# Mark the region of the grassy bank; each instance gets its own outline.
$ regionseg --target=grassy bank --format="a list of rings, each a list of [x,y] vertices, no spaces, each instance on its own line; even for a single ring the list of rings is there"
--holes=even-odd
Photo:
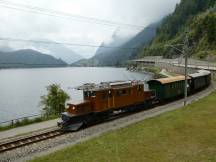
[[[200,161],[205,162],[216,161],[216,96],[216,92],[215,92],[197,102],[180,109],[170,112],[165,113],[155,117],[147,119],[143,121],[124,128],[106,133],[99,137],[93,139],[62,150],[43,157],[34,159],[32,162],[58,162],[56,161],[66,162],[143,162],[196,162]]]
[[[165,76],[160,73],[161,71],[162,70],[158,67],[145,67],[144,70],[145,72],[149,72],[154,74],[154,77],[155,79],[167,77]]]

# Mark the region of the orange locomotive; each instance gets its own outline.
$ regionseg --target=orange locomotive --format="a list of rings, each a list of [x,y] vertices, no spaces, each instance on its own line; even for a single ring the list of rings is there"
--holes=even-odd
[[[57,124],[64,130],[77,130],[84,125],[90,124],[99,121],[106,119],[111,116],[115,115],[117,112],[120,113],[130,111],[134,111],[139,110],[145,106],[150,100],[154,98],[151,91],[144,91],[144,83],[139,81],[117,81],[115,82],[104,82],[97,85],[95,84],[85,84],[77,88],[79,90],[83,90],[83,101],[79,102],[74,102],[68,103],[68,108],[67,106],[66,112],[62,113],[61,117],[62,121]]]

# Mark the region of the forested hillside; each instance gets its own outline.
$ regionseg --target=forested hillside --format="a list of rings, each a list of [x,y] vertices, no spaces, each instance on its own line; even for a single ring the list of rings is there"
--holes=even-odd
[[[141,57],[148,55],[162,55],[168,58],[179,55],[179,52],[170,48],[171,47],[165,46],[170,44],[175,45],[183,43],[184,34],[186,31],[188,32],[190,51],[191,56],[202,59],[208,58],[216,58],[216,0],[182,0],[176,7],[174,13],[166,17],[163,21],[160,27],[158,28],[156,37],[149,46],[145,47],[139,55]],[[180,45],[179,48],[183,48]]]

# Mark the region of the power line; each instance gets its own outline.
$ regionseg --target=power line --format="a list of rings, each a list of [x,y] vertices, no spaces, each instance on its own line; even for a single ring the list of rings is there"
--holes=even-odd
[[[80,20],[76,20],[75,18],[62,16],[55,15],[46,13],[44,13],[37,11],[32,11],[24,9],[12,7],[10,6],[5,6],[0,4],[0,7],[4,7],[5,8],[17,10],[30,13],[34,13],[43,15],[47,16],[51,16],[56,18],[67,19],[71,19],[75,21],[82,21]],[[110,26],[114,26],[110,24],[106,24],[94,22],[94,25],[95,24],[105,25]],[[93,23],[93,22],[91,22],[83,21],[89,23]]]
[[[1,65],[23,65],[30,66],[28,65],[37,66],[46,66],[44,65],[49,66],[57,66],[57,65],[61,66],[65,66],[68,64],[62,63],[58,63],[60,64],[55,63],[57,64],[53,64],[47,63],[48,64],[42,63],[44,64],[40,63],[28,63],[16,62],[18,63],[14,62],[0,62]]]
[[[17,10],[34,13],[50,16],[53,16],[59,18],[68,18],[72,19],[76,21],[82,21],[90,23],[100,24],[104,25],[115,26],[117,25],[118,26],[130,27],[142,29],[146,27],[144,26],[131,24],[125,23],[116,22],[108,20],[103,19],[99,19],[95,18],[82,16],[78,15],[73,15],[65,12],[61,12],[59,11],[42,8],[34,6],[31,6],[17,3],[9,2],[11,1],[0,0],[0,6],[3,7],[11,9]],[[1,5],[4,4],[6,5]],[[17,8],[20,7],[22,8]]]
[[[55,44],[60,45],[75,46],[84,47],[99,48],[97,47],[104,48],[118,49],[125,50],[136,50],[140,48],[131,47],[127,48],[126,48],[114,46],[110,46],[98,45],[82,44],[70,43],[56,42],[46,41],[32,40],[28,39],[30,40],[23,39],[13,38],[8,38],[10,37],[6,38],[0,37],[0,41],[6,41],[21,42],[31,43],[42,44]]]

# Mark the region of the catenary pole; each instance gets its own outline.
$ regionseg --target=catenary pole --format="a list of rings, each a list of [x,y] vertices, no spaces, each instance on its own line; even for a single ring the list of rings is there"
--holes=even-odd
[[[185,58],[185,78],[184,93],[184,106],[188,105],[187,104],[188,90],[187,92],[188,88],[187,90],[188,86],[188,50],[189,52],[188,47],[189,45],[188,42],[189,44],[188,39],[188,35],[186,34],[188,34],[186,31],[185,36],[183,51],[183,54]]]

